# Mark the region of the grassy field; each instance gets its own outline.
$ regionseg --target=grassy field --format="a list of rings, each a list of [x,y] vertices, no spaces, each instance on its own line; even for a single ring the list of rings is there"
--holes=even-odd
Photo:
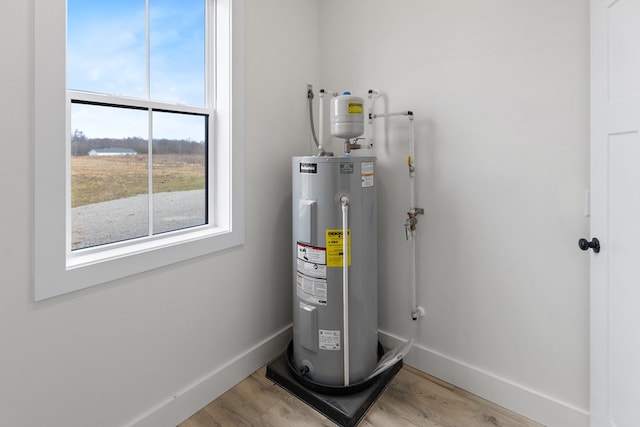
[[[134,156],[72,156],[71,163],[71,189],[72,207],[118,199],[141,194],[148,194],[148,155],[136,155]],[[203,155],[188,155],[167,154],[153,156],[153,193],[205,189],[205,171]]]

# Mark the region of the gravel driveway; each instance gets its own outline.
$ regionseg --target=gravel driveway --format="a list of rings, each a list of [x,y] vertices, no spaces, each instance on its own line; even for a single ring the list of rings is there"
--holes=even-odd
[[[72,209],[72,249],[79,249],[148,235],[149,229],[148,195],[140,195],[127,198],[81,206]],[[154,234],[205,224],[205,201],[204,190],[193,190],[189,191],[158,193],[154,194]]]

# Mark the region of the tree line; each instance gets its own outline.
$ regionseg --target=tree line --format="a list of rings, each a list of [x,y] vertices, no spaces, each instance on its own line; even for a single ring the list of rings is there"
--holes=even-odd
[[[88,155],[90,151],[94,149],[115,148],[127,148],[135,150],[139,154],[148,154],[148,141],[139,137],[130,137],[118,139],[114,138],[88,138],[81,130],[75,130],[71,136],[71,155],[78,156]],[[182,140],[170,139],[153,139],[152,144],[153,154],[197,154],[202,155],[205,151],[205,145],[203,141]]]

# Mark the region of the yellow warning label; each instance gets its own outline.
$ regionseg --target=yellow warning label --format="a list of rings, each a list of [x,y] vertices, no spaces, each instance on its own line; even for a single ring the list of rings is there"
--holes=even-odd
[[[328,267],[343,267],[343,233],[342,229],[326,229],[326,262]],[[348,265],[351,266],[351,253],[350,228],[348,231]]]
[[[348,113],[351,114],[362,114],[363,112],[363,105],[360,103],[349,103],[348,106]]]

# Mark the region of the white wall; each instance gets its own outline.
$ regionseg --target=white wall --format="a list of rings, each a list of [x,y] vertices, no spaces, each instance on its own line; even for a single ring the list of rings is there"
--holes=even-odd
[[[43,302],[32,303],[33,197],[33,7],[30,1],[0,2],[0,145],[4,154],[0,158],[0,193],[2,197],[0,216],[0,413],[1,424],[30,427],[65,426],[177,425],[176,417],[192,413],[211,398],[251,372],[283,348],[291,321],[290,272],[290,159],[308,139],[304,96],[307,82],[318,81],[318,50],[317,2],[292,0],[246,0],[246,204],[246,243],[241,247]]]
[[[420,218],[418,251],[419,301],[428,313],[418,326],[418,346],[407,360],[417,367],[548,424],[560,426],[587,425],[588,396],[588,257],[577,249],[577,238],[588,234],[588,219],[584,215],[584,191],[588,186],[588,23],[588,2],[580,0],[484,0],[437,1],[433,0],[322,0],[321,5],[321,82],[323,87],[365,95],[368,88],[378,88],[388,95],[377,111],[410,109],[416,113],[418,206],[426,208],[426,215]],[[389,134],[386,143],[378,142],[379,244],[380,307],[379,326],[387,338],[412,336],[414,330],[408,317],[409,245],[404,239],[402,224],[408,208],[405,120],[394,119],[381,124],[377,134]]]

